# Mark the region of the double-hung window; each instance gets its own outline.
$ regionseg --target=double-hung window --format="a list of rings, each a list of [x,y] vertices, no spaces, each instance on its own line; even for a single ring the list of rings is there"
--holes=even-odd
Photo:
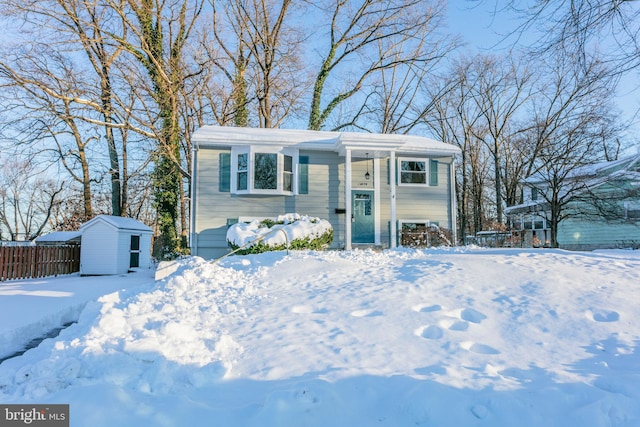
[[[237,159],[236,186],[237,190],[248,190],[248,172],[249,168],[248,153],[239,153],[234,157]]]
[[[288,192],[293,192],[293,157],[289,155],[283,155],[283,191]]]
[[[438,161],[433,159],[407,158],[398,157],[399,167],[398,185],[417,186],[438,186]]]
[[[298,165],[298,155],[297,150],[273,147],[246,147],[232,147],[230,159],[231,168],[230,173],[231,180],[228,191],[237,194],[262,194],[293,195],[297,190],[294,176]]]

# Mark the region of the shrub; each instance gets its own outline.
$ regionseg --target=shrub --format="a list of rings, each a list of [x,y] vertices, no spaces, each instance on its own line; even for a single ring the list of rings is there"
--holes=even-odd
[[[289,249],[300,250],[306,249],[315,250],[322,250],[329,246],[333,240],[334,230],[328,221],[297,214],[289,214],[278,217],[275,221],[271,219],[264,219],[260,221],[254,221],[250,223],[235,224],[229,228],[227,235],[227,240],[232,249],[238,254],[252,254]]]

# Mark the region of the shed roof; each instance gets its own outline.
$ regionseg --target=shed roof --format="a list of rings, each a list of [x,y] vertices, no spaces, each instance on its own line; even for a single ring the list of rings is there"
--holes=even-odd
[[[123,217],[106,215],[98,215],[89,221],[83,224],[80,228],[81,231],[85,229],[89,226],[99,221],[104,222],[113,227],[120,230],[131,230],[148,232],[152,232],[151,228],[139,221],[132,218]]]

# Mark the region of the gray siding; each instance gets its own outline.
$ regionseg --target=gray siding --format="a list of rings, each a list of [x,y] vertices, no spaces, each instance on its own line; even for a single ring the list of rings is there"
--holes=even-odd
[[[396,186],[396,220],[427,220],[431,222],[437,222],[441,227],[451,229],[451,202],[449,195],[451,190],[450,177],[451,159],[439,159],[438,174],[438,186]],[[389,158],[381,158],[379,162],[380,173],[379,192],[380,242],[383,247],[390,246],[391,201],[390,196],[391,189],[389,173]],[[364,189],[373,190],[374,186],[372,165],[373,161],[369,160],[368,169],[371,175],[370,180],[365,180],[364,176],[367,170],[367,159],[352,159],[352,190]]]
[[[449,189],[449,164],[440,161],[438,167],[438,186],[408,186],[398,185],[396,192],[398,201],[397,204],[397,215],[398,219],[427,219],[433,222],[437,222],[444,227],[449,227],[450,210]]]
[[[241,216],[250,217],[271,217],[288,213],[297,213],[326,219],[334,226],[334,240],[333,247],[342,247],[344,243],[344,214],[336,214],[335,208],[344,208],[344,166],[337,154],[329,152],[301,151],[300,156],[309,156],[309,193],[295,196],[239,195],[219,191],[219,154],[231,151],[222,149],[201,148],[197,154],[197,178],[195,182],[196,209],[194,245],[196,254],[208,258],[224,255],[229,251],[226,237],[228,220],[234,220]]]
[[[640,246],[640,223],[609,223],[605,221],[589,221],[569,218],[560,222],[558,229],[558,243],[561,248],[573,250],[591,250],[601,248],[627,248]]]
[[[219,191],[219,153],[230,153],[230,149],[201,148],[196,155],[197,178],[195,182],[195,209],[193,245],[195,254],[207,258],[220,257],[229,251],[226,236],[229,221],[234,221],[239,217],[273,217],[287,213],[297,213],[326,219],[334,226],[334,241],[331,248],[341,248],[345,246],[345,214],[335,211],[347,209],[344,198],[345,186],[344,178],[345,170],[344,159],[334,152],[316,151],[300,151],[300,156],[308,156],[309,192],[293,196],[237,195]],[[450,159],[439,159],[438,186],[396,186],[396,220],[426,220],[437,223],[443,228],[451,228],[450,171]],[[386,248],[390,245],[390,230],[391,208],[388,159],[380,159],[378,164],[380,169],[378,187],[381,244]],[[352,190],[373,190],[375,178],[373,160],[354,158],[352,162]],[[364,179],[367,168],[371,176],[369,180]]]
[[[396,218],[398,221],[405,220],[426,220],[432,223],[437,223],[440,227],[445,228],[452,229],[453,225],[451,222],[452,215],[451,208],[451,187],[450,176],[451,164],[449,159],[438,159],[438,186],[410,186],[398,185],[396,188]],[[385,179],[384,184],[386,188],[383,194],[388,194],[389,190]],[[382,201],[388,201],[388,196],[382,196]],[[383,167],[387,167],[386,161]]]

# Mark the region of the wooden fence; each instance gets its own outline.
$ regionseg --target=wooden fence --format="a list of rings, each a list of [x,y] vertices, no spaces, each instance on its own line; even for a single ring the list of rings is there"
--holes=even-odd
[[[80,245],[65,245],[63,246],[0,246],[0,281],[16,279],[26,279],[60,275],[73,273],[79,271],[80,261]]]

